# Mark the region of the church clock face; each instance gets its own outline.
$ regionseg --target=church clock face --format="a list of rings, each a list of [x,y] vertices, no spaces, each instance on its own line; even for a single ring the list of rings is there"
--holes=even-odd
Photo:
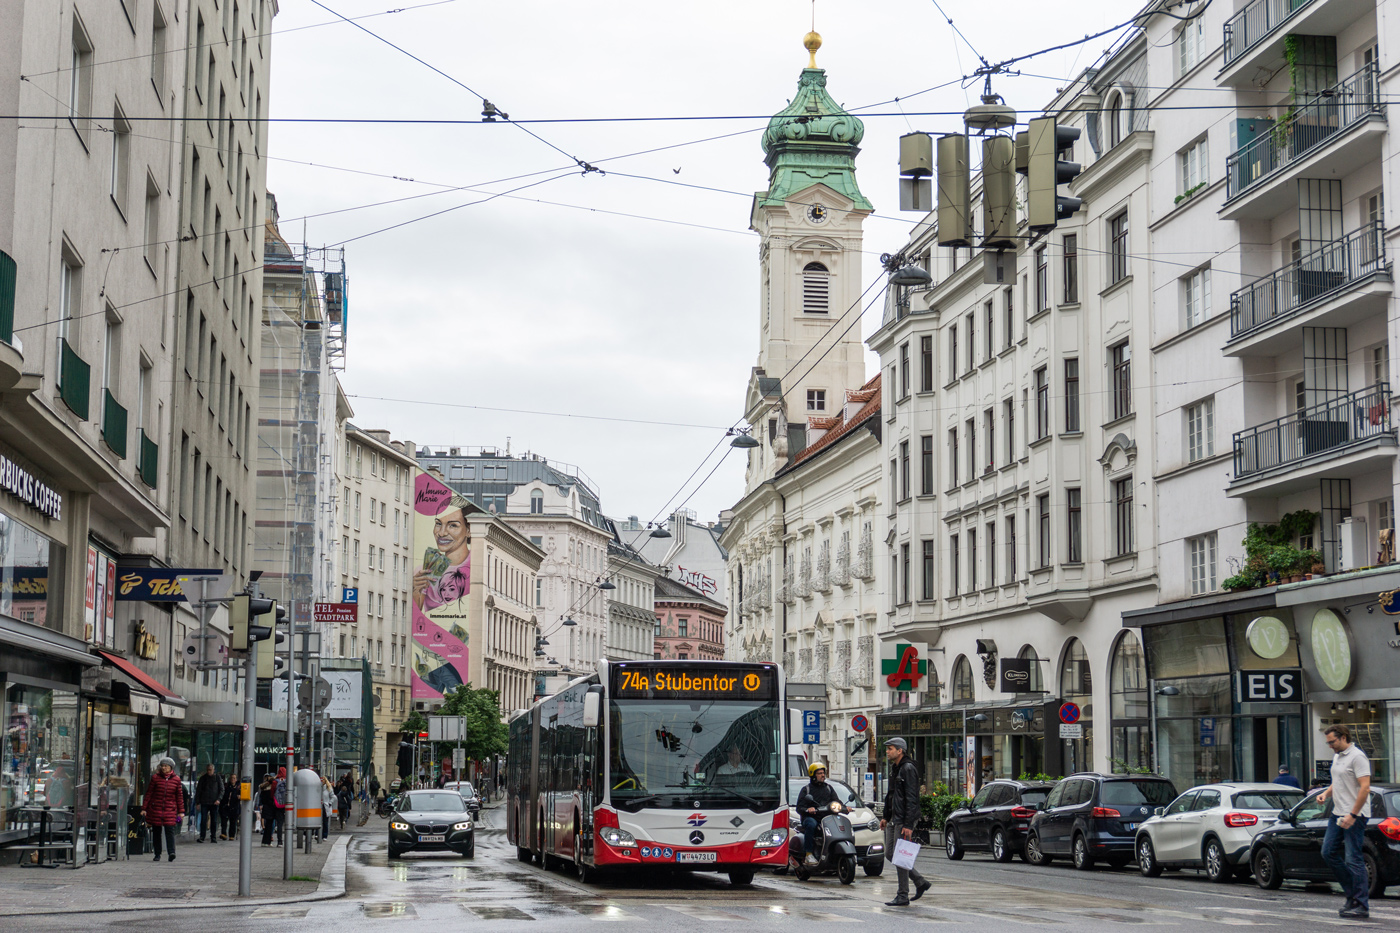
[[[815,224],[825,223],[829,216],[828,208],[819,203],[813,203],[807,210],[807,217],[809,221]]]

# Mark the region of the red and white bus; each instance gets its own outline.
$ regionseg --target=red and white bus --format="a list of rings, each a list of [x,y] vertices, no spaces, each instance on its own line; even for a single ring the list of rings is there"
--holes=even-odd
[[[786,788],[789,768],[785,732],[800,740],[800,718],[785,713],[785,680],[778,664],[713,661],[604,661],[590,674],[515,716],[509,724],[507,834],[521,861],[538,861],[547,868],[572,867],[584,881],[605,867],[645,867],[723,872],[735,884],[749,884],[757,870],[786,864],[789,826]]]

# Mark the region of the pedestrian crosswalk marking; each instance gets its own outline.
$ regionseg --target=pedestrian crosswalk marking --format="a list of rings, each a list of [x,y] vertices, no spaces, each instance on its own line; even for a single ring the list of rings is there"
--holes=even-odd
[[[778,917],[789,917],[814,922],[850,922],[850,917],[827,912],[779,905],[775,905],[763,909],[767,918]]]
[[[517,920],[534,921],[536,918],[530,914],[511,906],[495,906],[463,905],[466,909],[480,918],[487,920]]]
[[[639,920],[637,916],[630,914],[621,907],[614,904],[569,904],[568,908],[593,920],[602,921],[612,921]]]
[[[723,921],[730,922],[744,919],[740,915],[707,907],[695,905],[683,905],[654,903],[649,906],[661,907],[678,912],[700,921]]]
[[[413,906],[404,901],[366,903],[361,906],[366,917],[381,919],[416,918],[417,914]]]

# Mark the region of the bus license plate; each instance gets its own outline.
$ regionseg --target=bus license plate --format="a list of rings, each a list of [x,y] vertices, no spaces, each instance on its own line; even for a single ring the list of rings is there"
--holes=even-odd
[[[445,841],[445,834],[434,834],[432,835],[421,835],[417,838],[419,842],[441,842]]]
[[[689,852],[676,852],[676,861],[679,863],[702,863],[717,862],[717,853],[712,851],[693,851]]]

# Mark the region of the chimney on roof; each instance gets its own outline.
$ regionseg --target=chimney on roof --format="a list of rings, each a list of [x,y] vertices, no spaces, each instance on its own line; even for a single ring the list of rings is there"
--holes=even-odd
[[[365,431],[366,435],[384,444],[389,444],[391,436],[389,430],[379,429]]]

